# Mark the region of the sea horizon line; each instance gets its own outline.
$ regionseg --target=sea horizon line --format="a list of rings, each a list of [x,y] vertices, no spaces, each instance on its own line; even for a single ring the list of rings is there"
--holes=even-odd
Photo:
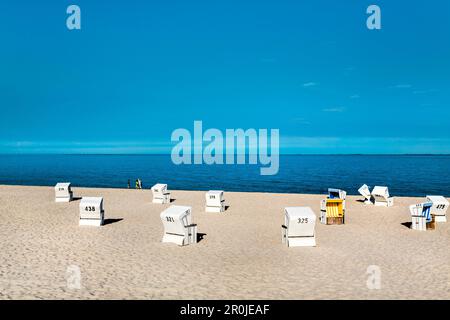
[[[280,156],[450,156],[450,153],[279,153]],[[63,155],[70,156],[68,155],[81,156],[171,156],[171,153],[0,153],[0,156],[59,156]],[[259,155],[256,153],[235,153],[235,155]],[[198,153],[193,153],[194,156]],[[202,155],[199,152],[198,155]]]

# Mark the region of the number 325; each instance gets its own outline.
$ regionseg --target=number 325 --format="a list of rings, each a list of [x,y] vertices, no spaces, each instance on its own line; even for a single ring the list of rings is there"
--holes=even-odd
[[[299,224],[308,223],[308,218],[299,218],[298,221]]]

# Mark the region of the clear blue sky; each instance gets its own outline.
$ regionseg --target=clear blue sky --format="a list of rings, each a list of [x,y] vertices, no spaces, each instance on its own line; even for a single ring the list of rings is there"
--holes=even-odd
[[[450,0],[411,1],[357,0],[335,1],[312,0],[306,1],[191,0],[139,1],[48,1],[1,0],[0,8],[0,153],[39,152],[163,153],[171,150],[170,134],[177,127],[192,129],[194,120],[202,120],[205,128],[279,128],[283,153],[450,153]],[[66,7],[71,4],[80,5],[82,12],[82,31],[69,31],[66,27]],[[366,7],[377,3],[382,9],[382,30],[372,32],[366,28]]]

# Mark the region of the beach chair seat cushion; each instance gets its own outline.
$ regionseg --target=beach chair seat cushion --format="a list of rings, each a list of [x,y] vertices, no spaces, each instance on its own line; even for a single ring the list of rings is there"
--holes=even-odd
[[[325,199],[321,201],[321,209],[320,222],[323,224],[343,224],[345,215],[345,200],[337,199]]]

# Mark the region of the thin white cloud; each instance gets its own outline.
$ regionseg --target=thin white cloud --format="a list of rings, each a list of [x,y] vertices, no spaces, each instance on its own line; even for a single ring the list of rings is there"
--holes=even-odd
[[[352,95],[351,94],[350,99],[356,99],[360,98],[360,95],[356,94]]]
[[[325,112],[344,112],[345,110],[345,108],[343,107],[334,107],[330,108],[326,108],[321,111]]]
[[[304,83],[303,86],[304,87],[309,87],[316,86],[319,84],[315,82],[306,82],[308,83]]]
[[[57,141],[0,141],[0,153],[4,152],[9,153],[80,153],[84,154],[107,153],[115,154],[130,153],[164,153],[171,150],[171,141],[155,141],[151,142],[141,141],[88,141],[84,142],[78,141],[63,142]]]

